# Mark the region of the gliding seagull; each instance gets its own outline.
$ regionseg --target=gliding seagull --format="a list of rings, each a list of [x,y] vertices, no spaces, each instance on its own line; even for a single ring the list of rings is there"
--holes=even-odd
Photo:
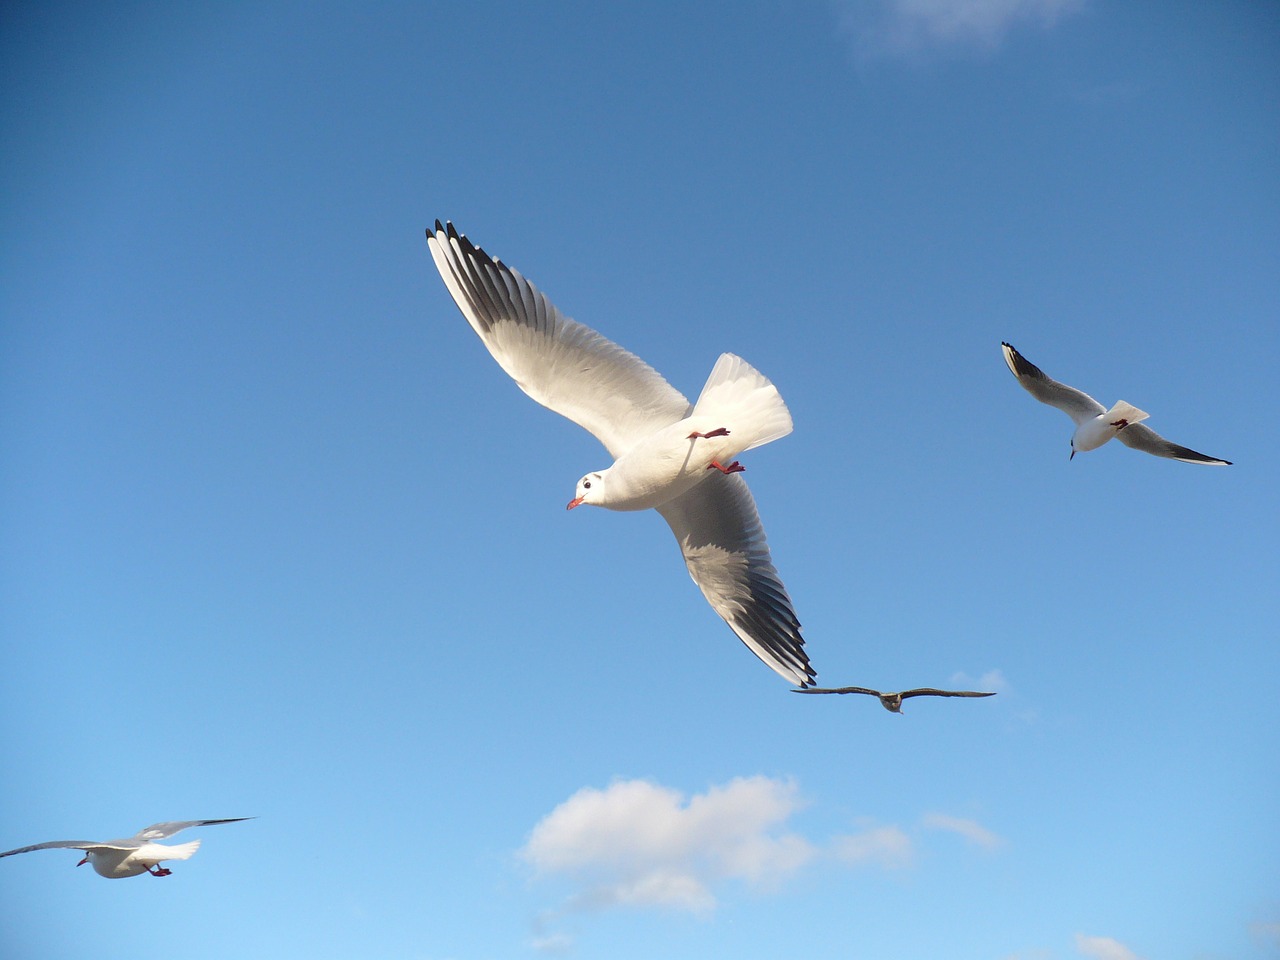
[[[902,700],[918,696],[963,697],[987,697],[995,695],[995,692],[949,691],[932,688],[919,688],[898,692],[881,692],[868,688],[851,686],[838,688],[822,688],[812,687],[794,690],[793,692],[809,694],[864,694],[877,697],[885,708],[894,713],[901,713]]]
[[[77,867],[89,862],[97,874],[110,879],[132,877],[148,872],[157,877],[169,876],[172,871],[158,866],[161,861],[189,859],[201,845],[201,839],[178,845],[167,845],[154,842],[172,835],[187,828],[237,822],[252,818],[223,819],[168,822],[158,823],[145,828],[130,838],[105,841],[52,841],[19,848],[1,853],[0,858],[43,849],[79,849],[87,855],[77,863]]]
[[[1072,440],[1071,460],[1076,453],[1095,449],[1116,436],[1129,447],[1158,456],[1193,463],[1212,465],[1230,465],[1230,461],[1213,458],[1168,441],[1139,421],[1147,419],[1149,415],[1124,401],[1119,401],[1109,410],[1084,392],[1051,379],[1017,352],[1008,342],[1002,342],[1002,348],[1006,363],[1021,385],[1038,400],[1062,410],[1077,424]]]
[[[727,352],[718,359],[695,405],[643,361],[591,329],[564,316],[531,282],[460,235],[452,224],[436,223],[426,236],[436,266],[454,301],[493,357],[529,397],[594,433],[615,460],[611,467],[582,476],[567,509],[586,504],[617,510],[656,509],[666,520],[679,542],[689,573],[715,611],[765,664],[793,683],[808,687],[814,677],[790,598],[773,565],[757,509],[735,456],[792,432],[791,416],[773,384],[741,358]]]

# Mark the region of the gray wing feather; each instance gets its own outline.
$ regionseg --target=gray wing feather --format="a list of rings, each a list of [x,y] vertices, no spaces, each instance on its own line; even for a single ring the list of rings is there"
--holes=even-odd
[[[945,690],[934,688],[917,688],[901,692],[899,696],[904,699],[919,696],[966,697],[986,697],[995,695],[994,692],[960,691]]]
[[[140,841],[148,841],[166,838],[188,828],[237,822],[253,818],[231,818],[225,819],[163,822],[154,824],[139,831],[133,839]]]
[[[878,697],[882,696],[882,692],[873,689],[857,686],[849,686],[837,688],[828,688],[810,687],[796,690],[792,692],[810,694],[863,694]]]
[[[76,849],[85,851],[99,849],[131,850],[140,845],[136,842],[123,840],[103,842],[91,841],[53,841],[31,845],[0,853],[0,857],[4,857],[29,852],[46,849]]]
[[[426,235],[434,263],[459,309],[497,362],[530,398],[575,422],[596,436],[615,458],[655,430],[682,419],[691,410],[690,402],[647,363],[593,330],[564,316],[530,281],[459,234],[452,224],[437,223]]]
[[[1127,425],[1115,435],[1125,444],[1131,448],[1158,456],[1186,462],[1213,465],[1230,465],[1231,462],[1205,455],[1166,440],[1153,430],[1141,423]]]
[[[1078,424],[1107,411],[1104,406],[1082,391],[1054,380],[1028,361],[1010,344],[1002,343],[1003,352],[1006,363],[1021,385],[1036,399],[1064,411]]]
[[[794,608],[773,564],[756,506],[745,481],[740,476],[714,474],[677,498],[658,508],[679,542],[689,573],[712,607],[759,658],[779,674],[802,687],[810,685],[816,674],[809,662]]]

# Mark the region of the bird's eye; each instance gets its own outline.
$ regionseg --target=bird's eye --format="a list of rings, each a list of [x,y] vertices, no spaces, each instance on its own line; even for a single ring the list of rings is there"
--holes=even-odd
[[[583,484],[583,488],[586,489],[590,489],[591,485],[591,481],[585,481],[584,479]]]

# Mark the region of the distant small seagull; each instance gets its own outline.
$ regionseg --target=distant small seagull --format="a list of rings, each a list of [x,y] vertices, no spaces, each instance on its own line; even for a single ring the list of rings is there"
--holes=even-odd
[[[626,511],[654,509],[667,521],[680,546],[689,573],[711,606],[758,658],[787,680],[805,687],[815,678],[791,601],[773,563],[757,510],[736,455],[790,434],[794,424],[776,386],[744,360],[730,353],[721,354],[694,405],[645,362],[591,329],[566,317],[525,277],[472,243],[451,224],[437,222],[426,238],[436,267],[459,309],[495,360],[530,398],[587,429],[600,440],[614,459],[612,466],[582,476],[567,509],[584,504]],[[583,564],[613,563],[620,559],[607,549],[583,558]],[[492,457],[496,441],[484,439],[483,456]]]
[[[894,713],[901,713],[902,702],[906,699],[919,696],[962,697],[987,697],[995,695],[995,692],[950,691],[933,688],[917,688],[900,692],[881,692],[873,689],[856,686],[835,688],[823,688],[811,687],[792,690],[793,692],[809,694],[863,694],[877,697],[885,708]]]
[[[1212,465],[1230,465],[1230,461],[1213,458],[1168,441],[1140,422],[1148,418],[1148,414],[1124,401],[1119,401],[1109,410],[1084,392],[1051,379],[1005,341],[1002,345],[1005,361],[1020,384],[1036,399],[1065,411],[1077,425],[1071,442],[1072,448],[1070,459],[1077,453],[1096,449],[1115,437],[1131,448],[1162,457],[1193,463]]]
[[[251,818],[223,819],[168,822],[158,823],[145,828],[131,838],[103,841],[52,841],[19,848],[1,853],[0,858],[43,849],[79,849],[87,855],[77,863],[77,867],[89,862],[98,874],[109,879],[132,877],[148,872],[157,877],[169,876],[172,871],[158,866],[161,861],[189,859],[201,845],[201,839],[178,845],[165,845],[154,842],[189,828],[243,821]]]

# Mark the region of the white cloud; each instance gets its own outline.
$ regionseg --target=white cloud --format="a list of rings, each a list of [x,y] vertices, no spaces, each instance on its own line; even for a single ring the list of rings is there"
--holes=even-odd
[[[788,827],[791,819],[803,806],[796,784],[789,780],[755,776],[735,779],[692,796],[646,780],[619,780],[603,789],[587,787],[577,791],[538,822],[519,854],[542,878],[556,877],[569,885],[570,891],[559,907],[534,919],[529,945],[542,954],[561,954],[572,950],[575,938],[551,929],[569,917],[617,907],[654,908],[707,914],[714,910],[724,885],[741,882],[759,892],[770,892],[805,867],[821,861],[830,866],[864,866],[886,870],[907,869],[915,864],[918,839],[928,829],[954,832],[987,849],[1004,843],[998,836],[975,821],[938,813],[926,814],[910,832],[899,825],[863,821],[856,832],[835,836],[816,844]]]
[[[1011,687],[1000,669],[993,669],[983,673],[975,680],[967,673],[962,671],[952,674],[948,681],[949,685],[962,688],[1001,693],[1009,691]]]
[[[1076,949],[1079,953],[1095,960],[1141,960],[1136,953],[1118,941],[1110,937],[1092,936],[1076,933],[1075,938]]]
[[[564,874],[578,883],[581,892],[570,901],[573,909],[598,909],[615,905],[657,906],[703,913],[714,908],[716,901],[712,886],[723,880],[739,880],[765,888],[787,877],[813,858],[816,851],[802,836],[779,829],[801,804],[793,783],[760,776],[736,779],[686,799],[679,791],[641,780],[619,781],[605,789],[583,788],[538,822],[520,854],[542,874]]]
[[[908,54],[932,48],[960,46],[990,51],[998,46],[1013,27],[1024,24],[1050,28],[1063,16],[1080,10],[1085,0],[852,0],[845,4],[842,26],[856,37],[860,52],[867,54]]]
[[[563,933],[549,933],[536,935],[530,941],[531,948],[538,952],[551,955],[563,955],[571,952],[575,944],[574,937]]]
[[[974,820],[937,813],[925,814],[922,820],[923,825],[928,828],[953,832],[986,849],[996,849],[1004,844],[1004,840],[996,834]]]
[[[896,826],[883,826],[869,829],[859,834],[836,837],[832,845],[832,853],[837,859],[850,864],[872,863],[887,868],[900,868],[908,866],[913,862],[915,853],[913,843],[906,833]]]

